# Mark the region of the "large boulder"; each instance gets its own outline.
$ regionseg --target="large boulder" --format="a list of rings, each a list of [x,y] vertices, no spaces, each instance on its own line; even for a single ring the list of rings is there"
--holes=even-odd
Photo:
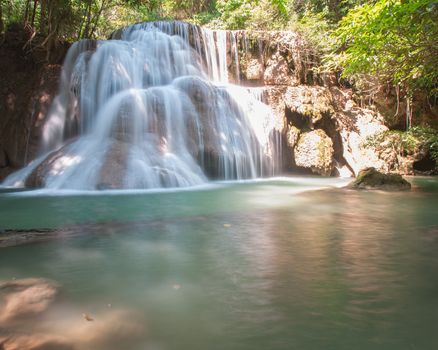
[[[308,132],[302,133],[299,138],[294,153],[295,162],[298,167],[311,170],[313,173],[327,176],[331,175],[334,167],[333,150],[333,143],[323,130],[319,129]]]
[[[374,111],[354,106],[348,110],[344,110],[336,114],[336,121],[342,145],[342,155],[356,175],[362,169],[369,167],[374,167],[380,171],[387,172],[394,168],[394,164],[397,160],[397,153],[390,147],[383,147],[379,150],[368,141],[374,136],[384,131],[388,130],[383,121],[383,117]]]
[[[389,191],[402,191],[411,189],[411,184],[407,181],[399,174],[385,174],[376,170],[374,167],[370,167],[361,170],[358,174],[356,179],[347,187],[357,189],[373,189]]]

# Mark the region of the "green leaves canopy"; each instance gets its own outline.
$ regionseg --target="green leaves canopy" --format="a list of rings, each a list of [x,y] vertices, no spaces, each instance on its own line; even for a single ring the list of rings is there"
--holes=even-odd
[[[374,3],[361,5],[354,8],[340,21],[334,35],[337,40],[338,52],[328,57],[328,64],[343,69],[344,76],[349,76],[359,73],[377,74],[381,78],[396,85],[400,84],[408,90],[425,89],[432,93],[436,93],[438,78],[438,2],[434,0],[379,0]]]

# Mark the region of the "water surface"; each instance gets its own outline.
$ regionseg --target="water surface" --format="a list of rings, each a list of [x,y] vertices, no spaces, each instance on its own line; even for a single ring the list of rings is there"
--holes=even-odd
[[[346,181],[334,179],[296,179],[213,185],[209,187],[187,191],[86,193],[26,192],[0,194],[0,229],[55,228],[68,227],[79,234],[45,242],[0,249],[0,280],[39,277],[51,279],[62,285],[61,299],[48,319],[46,328],[55,327],[53,320],[73,319],[85,327],[96,327],[104,322],[115,324],[118,332],[131,334],[121,345],[118,339],[94,343],[93,350],[142,349],[438,349],[438,180],[431,178],[415,179],[416,187],[410,193],[362,192],[335,189],[320,191],[300,192],[322,186],[340,186]],[[96,320],[88,323],[82,319],[82,313],[89,313]],[[134,333],[128,326],[132,323],[139,327]]]

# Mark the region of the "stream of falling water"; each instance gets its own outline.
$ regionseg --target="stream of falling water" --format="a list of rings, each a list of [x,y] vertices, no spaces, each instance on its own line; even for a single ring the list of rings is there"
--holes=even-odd
[[[230,70],[235,82],[239,80],[238,44],[235,32],[206,30],[186,23],[162,21],[138,24],[128,27],[113,34],[113,40],[101,41],[81,41],[74,44],[69,51],[64,64],[59,93],[54,101],[43,128],[41,152],[42,156],[20,172],[9,177],[3,185],[74,189],[143,188],[177,187],[199,185],[211,179],[236,180],[276,175],[279,170],[280,149],[272,111],[262,101],[260,92],[230,84]]]

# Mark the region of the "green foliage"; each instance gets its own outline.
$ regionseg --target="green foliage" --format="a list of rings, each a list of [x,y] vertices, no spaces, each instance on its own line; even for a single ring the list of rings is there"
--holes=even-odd
[[[320,54],[328,54],[333,46],[333,38],[329,34],[333,28],[333,24],[326,20],[325,15],[322,13],[307,12],[300,16],[293,14],[289,19],[288,28],[299,33],[305,37]]]
[[[418,89],[435,89],[438,78],[438,3],[434,0],[412,0],[408,1],[396,0],[378,0],[378,1],[357,6],[351,10],[342,19],[333,34],[336,40],[337,52],[329,56],[326,62],[330,68],[341,69],[346,77],[364,73],[377,75],[384,81],[405,87],[406,92],[411,93]]]
[[[53,39],[73,41],[84,38],[105,38],[116,29],[137,22],[167,19],[183,20],[217,29],[281,30],[291,29],[301,33],[323,58],[324,65],[318,69],[341,72],[353,85],[363,98],[367,93],[370,98],[378,91],[381,83],[397,85],[398,97],[406,99],[406,105],[410,107],[418,95],[438,96],[438,0],[246,0],[1,0],[0,5],[0,31],[12,23],[18,23],[27,29],[31,38],[36,34],[47,38],[43,43],[48,47],[53,46]],[[406,108],[407,119],[411,124],[412,108]]]
[[[436,163],[438,168],[438,131],[428,126],[415,126],[407,131],[389,130],[382,132],[368,138],[363,147],[372,146],[378,149],[383,145],[387,146],[388,144],[402,156],[415,154],[421,152],[429,152],[430,156]]]
[[[276,8],[281,15],[286,16],[287,16],[289,12],[288,5],[288,1],[286,0],[271,0],[271,4]]]
[[[285,29],[287,24],[289,11],[289,0],[216,0],[216,9],[219,15],[217,19],[211,23],[211,26],[223,29],[238,29],[261,30],[278,30]]]
[[[218,0],[216,5],[217,9],[221,15],[220,17],[224,28],[229,29],[242,29],[247,27],[249,22],[251,18],[251,14],[253,7],[258,5],[259,1],[257,0]]]

